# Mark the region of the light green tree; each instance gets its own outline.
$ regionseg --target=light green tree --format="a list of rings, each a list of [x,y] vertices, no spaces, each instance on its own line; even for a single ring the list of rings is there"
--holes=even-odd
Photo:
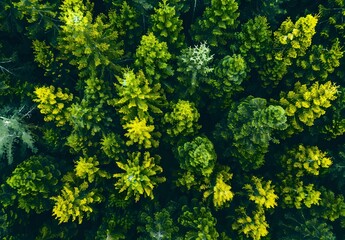
[[[49,197],[57,191],[59,179],[61,174],[55,161],[49,157],[37,156],[33,156],[18,164],[10,176],[6,181],[7,184],[16,191],[18,198],[18,207],[24,210],[28,213],[32,211],[39,213],[49,210],[52,206]]]
[[[162,42],[158,40],[154,34],[151,32],[148,34],[142,36],[140,43],[137,49],[135,55],[135,66],[142,70],[147,78],[150,84],[156,84],[161,82],[161,80],[173,75],[173,71],[170,65],[169,61],[172,57],[168,50],[168,46],[166,42]]]
[[[125,200],[129,199],[133,197],[137,203],[142,195],[151,199],[154,199],[153,190],[159,183],[165,182],[163,181],[167,180],[163,177],[157,176],[158,174],[162,173],[163,169],[158,165],[160,159],[159,155],[151,156],[149,152],[144,152],[144,154],[137,152],[132,153],[128,154],[128,158],[126,163],[116,162],[117,166],[125,172],[113,174],[116,179],[117,177],[117,181],[115,184],[115,188],[119,190],[120,193],[126,191],[126,195]]]
[[[337,98],[338,87],[330,81],[323,84],[316,82],[310,86],[303,84],[303,85],[299,82],[296,83],[293,90],[288,92],[281,92],[280,97],[279,104],[284,108],[288,119],[287,124],[288,122],[289,126],[286,130],[286,133],[289,137],[295,133],[301,132],[304,130],[304,126],[312,126],[315,120],[325,114],[327,108],[331,107],[331,101]]]
[[[162,0],[159,4],[157,8],[154,9],[155,13],[150,16],[151,24],[152,25],[151,30],[160,41],[166,42],[171,49],[177,49],[181,48],[184,44],[185,39],[184,35],[181,31],[183,30],[182,21],[177,14],[176,9],[175,11],[176,6],[171,6],[166,0]]]
[[[197,240],[203,240],[201,239],[211,240],[218,239],[219,235],[217,231],[215,226],[217,222],[215,218],[213,217],[211,212],[209,208],[202,206],[198,207],[194,207],[190,210],[186,205],[182,207],[182,215],[177,219],[180,224],[188,229],[183,239],[190,240],[194,239]]]
[[[148,123],[152,123],[154,118],[153,117],[154,114],[162,114],[161,106],[165,105],[165,97],[162,92],[161,85],[158,83],[151,85],[147,79],[144,74],[142,70],[135,74],[133,70],[126,69],[123,73],[123,77],[117,77],[118,83],[119,84],[115,84],[116,89],[118,96],[117,98],[111,99],[107,102],[112,106],[118,108],[118,112],[121,114],[123,122],[126,123],[131,120],[134,120],[136,116],[140,119],[147,119]]]
[[[179,99],[179,101],[171,106],[172,111],[165,114],[163,121],[168,125],[166,130],[169,136],[173,137],[178,136],[185,136],[195,134],[202,127],[198,123],[200,116],[199,112],[195,106],[195,104],[189,101]]]
[[[232,225],[232,230],[236,230],[240,233],[244,234],[248,239],[249,237],[254,240],[259,240],[268,235],[268,230],[269,226],[266,220],[265,213],[262,207],[261,207],[256,210],[252,211],[252,213],[248,215],[247,210],[243,207],[239,207],[235,210],[237,214],[237,216],[236,220]]]
[[[55,218],[59,220],[59,223],[65,223],[70,220],[73,222],[77,220],[80,225],[85,217],[89,218],[93,210],[93,205],[102,201],[102,198],[96,190],[89,188],[89,184],[85,182],[80,185],[76,187],[70,186],[69,184],[65,184],[62,189],[60,195],[52,197],[51,198],[55,203],[52,211]]]

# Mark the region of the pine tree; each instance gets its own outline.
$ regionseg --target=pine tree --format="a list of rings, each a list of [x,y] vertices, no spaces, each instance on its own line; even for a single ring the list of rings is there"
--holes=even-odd
[[[159,183],[165,182],[165,177],[160,177],[155,175],[162,173],[163,169],[158,165],[160,158],[158,155],[151,156],[149,152],[145,152],[142,155],[139,151],[128,154],[127,163],[116,162],[118,167],[125,172],[119,173],[114,174],[114,178],[119,178],[115,184],[115,188],[119,190],[120,193],[126,191],[126,200],[134,197],[135,201],[139,201],[141,195],[154,199],[153,190]]]
[[[6,156],[8,164],[11,165],[14,159],[14,148],[16,141],[20,140],[22,145],[28,148],[34,152],[38,151],[34,145],[35,141],[31,132],[29,129],[29,125],[23,121],[24,118],[30,116],[32,109],[25,113],[23,113],[25,107],[19,108],[21,109],[16,110],[12,113],[4,108],[0,117],[0,158]]]

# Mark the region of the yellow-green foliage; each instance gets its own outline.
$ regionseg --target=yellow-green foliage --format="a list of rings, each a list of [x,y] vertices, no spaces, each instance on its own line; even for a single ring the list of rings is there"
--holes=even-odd
[[[302,85],[299,81],[294,85],[294,90],[287,93],[283,92],[280,95],[280,99],[279,104],[285,109],[288,120],[289,126],[286,131],[289,136],[296,132],[302,132],[304,125],[308,126],[312,126],[315,120],[321,116],[326,113],[325,109],[331,107],[331,101],[337,99],[337,86],[330,81],[323,84],[316,82],[311,86],[309,87],[305,84]]]
[[[330,74],[334,72],[336,68],[340,66],[340,60],[343,56],[343,52],[341,48],[340,43],[338,39],[332,44],[330,49],[325,48],[323,45],[312,45],[310,52],[306,54],[303,58],[298,58],[296,61],[296,65],[300,68],[293,71],[296,78],[300,78],[304,79],[305,78],[311,81],[316,80],[320,81],[322,80],[326,80]]]
[[[104,16],[100,16],[96,17],[93,23],[92,9],[93,7],[88,0],[85,4],[80,0],[64,0],[60,7],[61,13],[59,17],[62,23],[58,46],[62,54],[68,56],[74,56],[70,59],[70,63],[77,66],[79,70],[88,70],[93,69],[100,65],[108,66],[114,58],[116,59],[123,55],[123,50],[119,48],[122,44],[118,39],[118,34],[111,24],[105,22]]]
[[[155,36],[152,32],[142,36],[140,43],[136,51],[135,57],[136,55],[135,66],[136,66],[143,70],[150,83],[158,83],[163,77],[163,79],[174,74],[169,63],[170,58],[171,60],[171,55],[168,50],[167,42],[160,42]]]
[[[232,178],[233,174],[229,173],[230,168],[226,167],[225,168],[217,174],[216,181],[212,191],[205,191],[203,197],[205,198],[210,194],[213,192],[213,204],[216,208],[220,208],[226,206],[228,202],[232,201],[234,194],[231,190],[231,185],[227,184]]]
[[[155,8],[155,13],[151,15],[151,19],[152,25],[151,29],[157,38],[166,42],[173,47],[178,48],[182,47],[184,43],[184,36],[181,32],[183,28],[182,26],[182,22],[176,14],[175,6],[170,6],[167,0],[163,0],[159,3],[158,8]]]
[[[101,202],[102,200],[101,196],[97,194],[95,190],[88,190],[88,185],[85,181],[83,184],[78,187],[73,187],[67,184],[63,188],[60,195],[51,198],[55,203],[52,211],[55,218],[59,220],[59,223],[63,223],[67,222],[71,219],[74,223],[77,219],[79,224],[81,224],[85,216],[88,218],[93,211],[92,205]]]
[[[319,175],[321,168],[328,168],[332,165],[332,161],[330,157],[327,157],[326,153],[321,151],[317,146],[307,146],[299,145],[297,148],[289,150],[282,158],[283,163],[286,165],[287,169],[291,172],[291,171],[296,172],[296,176],[299,177],[303,176],[306,174]]]
[[[177,103],[172,105],[172,112],[166,113],[164,116],[164,122],[168,124],[167,130],[166,130],[169,135],[173,137],[179,135],[184,136],[193,134],[197,132],[201,127],[198,122],[200,115],[194,103],[180,99]]]
[[[297,209],[299,209],[303,207],[301,206],[305,206],[309,208],[313,205],[319,205],[320,200],[321,192],[314,189],[314,184],[312,184],[304,185],[303,181],[301,181],[298,179],[292,179],[292,175],[285,177],[282,182],[281,189],[281,200],[282,198],[284,204],[289,207],[294,207]]]
[[[191,211],[186,205],[182,207],[182,215],[178,218],[178,222],[188,230],[185,235],[183,239],[204,240],[211,240],[218,239],[219,235],[217,231],[216,226],[217,221],[212,214],[209,208],[204,206],[194,207]]]
[[[163,103],[165,99],[161,89],[161,85],[159,84],[150,85],[143,72],[141,71],[135,74],[133,70],[125,69],[122,77],[117,77],[119,84],[115,84],[118,95],[118,98],[109,100],[109,104],[119,108],[118,111],[122,116],[122,119],[125,123],[138,117],[140,119],[147,119],[151,124],[153,121],[153,114],[161,114],[162,112],[160,108]]]
[[[56,126],[64,126],[69,118],[69,114],[66,110],[65,104],[69,104],[73,99],[73,95],[68,93],[67,89],[63,91],[61,88],[56,88],[53,86],[48,87],[44,86],[42,87],[37,87],[34,92],[36,96],[36,98],[32,100],[39,103],[38,107],[43,115],[45,115],[44,120],[48,122],[52,121],[56,121]]]
[[[52,159],[40,156],[32,156],[23,162],[16,166],[16,167],[10,176],[5,182],[18,193],[18,207],[25,210],[28,214],[32,210],[38,213],[48,210],[51,206],[51,202],[49,201],[49,197],[57,190],[56,188],[59,181],[58,179],[61,174],[56,165],[52,160]]]
[[[259,71],[264,82],[264,85],[270,85],[272,82],[275,86],[285,76],[288,71],[288,67],[292,65],[293,61],[298,57],[304,56],[307,50],[310,46],[312,42],[312,37],[316,34],[315,28],[319,19],[316,16],[308,15],[305,17],[300,17],[294,24],[290,18],[289,18],[283,22],[278,30],[274,32],[274,39],[273,50],[272,54],[266,56],[267,63],[264,67],[264,69]]]
[[[96,176],[100,176],[103,177],[107,176],[107,174],[99,168],[99,161],[95,158],[97,157],[80,157],[78,161],[76,161],[74,169],[75,173],[76,176],[82,179],[87,179],[88,182],[91,183],[94,181]]]
[[[159,183],[165,182],[165,177],[160,177],[155,175],[162,173],[163,170],[158,164],[161,158],[157,155],[151,157],[149,152],[145,152],[142,154],[139,152],[134,152],[128,155],[127,163],[116,162],[117,166],[125,172],[119,173],[114,174],[114,178],[119,178],[115,184],[115,188],[119,190],[120,193],[126,191],[126,200],[134,196],[135,201],[139,201],[141,195],[154,199],[153,190]]]
[[[312,42],[312,38],[316,32],[315,30],[318,20],[318,18],[309,14],[305,17],[301,17],[297,20],[295,25],[290,18],[289,18],[283,22],[278,30],[274,32],[274,41],[277,46],[284,46],[286,49],[286,53],[282,50],[277,53],[276,58],[278,56],[291,58],[295,58],[298,56],[303,56],[306,52]]]
[[[268,231],[269,226],[266,220],[265,213],[263,209],[264,208],[258,208],[257,210],[253,211],[251,216],[246,214],[246,210],[244,207],[240,207],[235,210],[236,211],[238,215],[235,222],[232,225],[232,229],[244,234],[247,238],[249,237],[254,240],[259,240],[263,237],[267,236],[269,232]]]
[[[54,60],[54,55],[52,51],[51,52],[51,47],[49,46],[43,41],[34,40],[32,43],[34,52],[35,59],[35,63],[36,61],[40,67],[47,69],[49,69]]]
[[[277,206],[277,202],[275,201],[279,198],[278,197],[275,193],[274,186],[272,185],[271,187],[271,181],[263,181],[262,178],[258,178],[254,176],[253,176],[251,180],[252,180],[252,184],[245,184],[244,189],[248,191],[249,196],[249,200],[254,201],[258,206],[266,208],[273,208]]]
[[[152,134],[154,127],[153,125],[147,125],[147,123],[146,119],[139,120],[137,117],[133,120],[132,120],[123,126],[124,129],[128,129],[127,130],[126,134],[124,135],[130,139],[126,142],[126,145],[130,146],[136,143],[140,146],[144,147],[145,148],[158,147],[159,142],[153,139]]]

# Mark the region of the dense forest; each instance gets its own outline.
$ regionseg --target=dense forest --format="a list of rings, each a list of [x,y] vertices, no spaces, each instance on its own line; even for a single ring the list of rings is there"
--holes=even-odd
[[[0,0],[0,236],[2,240],[83,239],[109,239],[238,240],[250,239],[257,240],[322,240],[345,239],[345,63],[344,53],[345,37],[345,4],[344,0],[116,0]]]

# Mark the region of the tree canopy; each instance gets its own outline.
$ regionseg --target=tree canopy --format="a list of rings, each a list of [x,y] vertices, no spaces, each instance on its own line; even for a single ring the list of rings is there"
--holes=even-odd
[[[0,240],[100,239],[245,240],[291,239],[322,240],[344,239],[345,234],[345,60],[344,56],[345,34],[345,2],[341,0],[310,1],[302,0],[93,0],[0,0]]]

